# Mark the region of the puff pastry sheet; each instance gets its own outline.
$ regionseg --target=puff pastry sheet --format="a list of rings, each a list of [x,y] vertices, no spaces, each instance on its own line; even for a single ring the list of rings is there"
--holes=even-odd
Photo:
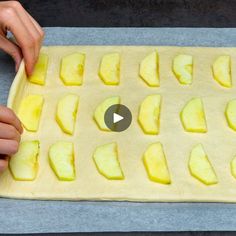
[[[40,142],[39,169],[38,175],[35,181],[14,181],[8,169],[0,177],[0,196],[15,198],[33,199],[76,200],[111,200],[118,201],[122,200],[146,202],[150,201],[157,202],[236,202],[236,180],[232,176],[230,170],[230,162],[236,153],[236,133],[228,127],[224,114],[225,106],[229,100],[236,98],[236,48],[212,48],[149,46],[52,46],[42,48],[42,52],[48,54],[49,62],[46,83],[43,87],[28,82],[24,71],[24,64],[22,64],[10,90],[8,105],[17,112],[21,99],[29,94],[42,94],[45,99],[39,131],[35,133],[24,132],[22,140],[33,140],[38,139]],[[99,130],[93,119],[93,113],[98,104],[108,97],[117,95],[121,96],[121,103],[129,107],[133,116],[133,120],[129,129],[123,132],[104,132]],[[74,141],[75,151],[76,181],[64,182],[58,180],[48,164],[48,148],[58,140]],[[125,177],[125,181],[109,181],[99,174],[92,159],[93,152],[97,146],[114,141],[119,145],[119,158]],[[142,156],[148,145],[159,141],[163,144],[172,180],[171,185],[162,185],[149,180],[142,161]],[[218,184],[211,186],[206,186],[191,176],[188,169],[188,160],[191,149],[198,143],[202,143],[215,170],[219,180]],[[160,127],[160,135],[145,135],[138,124],[137,120],[139,105],[148,94],[162,94],[162,101]],[[194,97],[199,97],[203,99],[209,132],[205,134],[188,133],[184,131],[179,118],[179,113],[188,100]],[[67,93],[75,93],[80,97],[80,101],[75,133],[73,137],[63,133],[55,121],[55,111],[58,100]],[[83,86],[65,87],[59,77],[60,62],[61,58],[73,52],[81,52],[86,54],[86,59]],[[105,86],[97,74],[101,58],[104,54],[111,52],[121,52],[121,81],[119,86]],[[149,53],[158,49],[160,60],[160,80],[161,86],[157,88],[150,88],[141,80],[138,74],[140,61]],[[173,57],[181,53],[189,54],[194,56],[193,84],[189,86],[180,85],[171,70]],[[232,59],[232,68],[233,88],[229,89],[221,87],[212,77],[211,66],[216,57],[223,54],[230,54]]]

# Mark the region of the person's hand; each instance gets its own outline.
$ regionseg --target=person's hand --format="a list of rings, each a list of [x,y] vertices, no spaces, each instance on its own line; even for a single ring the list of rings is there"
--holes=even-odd
[[[0,106],[0,171],[3,171],[8,165],[8,157],[14,154],[18,151],[20,141],[23,130],[21,123],[17,117],[12,110],[4,106]]]
[[[16,71],[18,70],[22,57],[24,58],[26,66],[26,71],[28,75],[31,75],[33,71],[35,63],[36,63],[44,36],[44,32],[37,22],[33,19],[21,5],[18,1],[4,1],[0,3],[0,48],[12,56],[15,62],[16,67]],[[7,39],[7,31],[10,31],[14,36],[17,42],[15,43]]]

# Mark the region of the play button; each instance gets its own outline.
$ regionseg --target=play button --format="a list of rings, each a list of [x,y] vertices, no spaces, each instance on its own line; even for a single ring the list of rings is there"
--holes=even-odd
[[[120,114],[114,113],[113,116],[113,123],[116,123],[124,119],[124,117],[119,115]]]
[[[132,120],[132,116],[130,110],[125,106],[121,104],[117,104],[110,106],[106,111],[104,117],[104,119],[105,123],[109,129],[116,132],[120,132],[126,130],[130,125]]]

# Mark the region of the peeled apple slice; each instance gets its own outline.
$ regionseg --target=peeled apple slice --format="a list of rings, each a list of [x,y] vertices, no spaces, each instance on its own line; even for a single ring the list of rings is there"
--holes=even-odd
[[[103,56],[100,66],[99,73],[100,78],[101,78],[106,85],[118,85],[120,81],[120,54],[118,53],[111,53]]]
[[[175,57],[173,61],[173,71],[176,77],[181,84],[183,84],[188,85],[192,83],[193,77],[192,79],[193,71],[193,57],[190,55],[180,54]]]
[[[73,53],[73,54],[66,56],[62,58],[61,63],[60,76],[65,85],[70,86],[77,86],[82,85],[83,81],[84,68],[85,60],[85,54],[79,53]]]
[[[54,172],[58,178],[59,180],[66,181],[71,181],[75,179],[74,155],[74,150],[73,143],[69,142],[62,141],[58,141],[58,142],[54,144],[50,147],[49,154],[49,158],[50,164]]]
[[[217,183],[218,182],[217,177],[213,168],[209,160],[208,159],[207,155],[204,150],[202,145],[200,144],[199,144],[195,146],[191,152],[189,162],[189,169],[192,176],[196,178],[203,183],[207,185],[212,185]]]
[[[159,75],[159,56],[157,51],[155,51],[148,55],[141,61],[139,73],[142,79],[146,82],[148,86],[154,87],[158,87],[160,86]]]
[[[157,94],[153,95],[150,95],[145,98],[141,104],[139,112],[138,119],[140,125],[144,132],[144,133],[149,134],[158,134],[159,132],[160,116],[161,100],[161,96]]]
[[[207,127],[204,109],[202,101],[200,98],[193,98],[186,104],[181,113],[180,116],[184,129],[189,132],[198,132],[203,133],[207,132]]]
[[[113,96],[115,97],[110,97],[104,100],[96,109],[94,113],[94,118],[99,128],[104,131],[110,131],[110,130],[106,125],[104,120],[104,116],[107,109],[111,106],[116,104],[120,104],[120,97],[118,96]]]
[[[225,112],[226,117],[229,127],[236,131],[236,99],[232,100],[227,104],[227,106]]]
[[[163,149],[162,144],[158,142],[150,145],[145,152],[143,158],[144,164],[150,180],[160,183],[165,184],[170,184],[171,182],[170,176],[169,172],[165,155]]]
[[[45,83],[46,76],[47,72],[48,64],[48,55],[41,53],[39,56],[38,60],[34,68],[33,74],[28,78],[31,83],[34,83],[40,85],[44,85]]]
[[[23,99],[20,104],[18,112],[18,116],[26,130],[30,131],[35,132],[38,130],[41,114],[44,102],[43,96],[39,95],[29,95]]]
[[[38,163],[39,145],[39,141],[25,141],[20,144],[18,152],[10,158],[9,165],[10,170],[15,180],[26,181],[31,181],[35,179],[37,175],[38,167]]]
[[[76,117],[78,109],[79,99],[78,95],[70,94],[63,97],[63,98],[59,100],[57,107],[56,116],[56,120],[59,125],[64,132],[71,135],[74,133]]]
[[[219,56],[214,62],[212,68],[213,72],[213,76],[216,81],[221,85],[228,88],[232,87],[231,69],[231,57],[227,55],[221,55],[223,56]]]
[[[97,147],[94,153],[93,158],[96,165],[97,169],[101,175],[102,175],[106,178],[112,180],[120,180],[124,179],[124,176],[118,159],[118,155],[117,144],[115,143],[110,143]]]

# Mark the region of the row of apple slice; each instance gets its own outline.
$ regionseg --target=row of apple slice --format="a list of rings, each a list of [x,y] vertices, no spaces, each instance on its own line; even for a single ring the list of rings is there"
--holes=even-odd
[[[141,127],[146,134],[158,134],[160,125],[161,96],[157,94],[146,96],[141,105],[139,111],[138,120]],[[180,116],[184,129],[189,132],[207,132],[207,127],[204,109],[202,101],[200,98],[194,98],[189,101],[181,111]],[[68,94],[59,100],[56,112],[56,121],[64,132],[71,135],[74,133],[76,117],[77,115],[79,100],[79,96],[72,94]],[[25,128],[30,131],[36,131],[38,130],[41,113],[44,101],[42,95],[29,95],[22,100],[19,108],[18,115]],[[99,128],[105,131],[110,131],[106,125],[104,120],[104,116],[107,109],[112,105],[120,103],[120,96],[114,96],[106,99],[97,107],[94,113],[94,118]],[[236,98],[227,104],[225,112],[226,118],[229,125],[233,130],[236,130]]]
[[[192,84],[193,78],[193,56],[184,54],[178,54],[173,60],[172,70],[178,80],[180,84],[187,85]],[[153,87],[157,87],[160,85],[159,76],[159,57],[157,52],[153,52],[146,57],[141,63],[140,68],[140,76],[149,86]],[[214,79],[221,85],[225,87],[232,87],[231,68],[231,57],[228,55],[222,55],[217,57],[212,66],[212,70]]]
[[[189,101],[185,106],[181,112],[181,115],[180,113],[182,123],[186,131],[193,132],[203,132],[201,133],[207,132],[207,126],[206,121],[205,114],[202,101],[200,98],[194,98]],[[225,114],[227,122],[230,128],[236,131],[236,99],[233,99],[227,103],[225,111]]]
[[[11,157],[9,166],[14,179],[19,180],[35,180],[38,170],[38,158],[40,146],[39,145],[39,141],[26,141],[21,143],[18,153]],[[73,143],[63,141],[59,141],[52,145],[49,150],[49,159],[50,165],[59,180],[70,181],[75,180],[74,150]],[[93,158],[97,168],[100,173],[104,176],[109,179],[124,179],[124,176],[119,164],[117,146],[115,142],[110,144],[104,145],[96,148]]]
[[[38,157],[40,148],[39,141],[35,140],[36,141],[26,141],[21,143],[19,149],[18,153],[11,157],[9,165],[12,174],[15,180],[33,180],[36,178],[38,170]],[[74,152],[73,143],[60,141],[51,146],[49,152],[49,161],[52,168],[59,180],[63,180],[68,181],[75,179],[74,156]]]
[[[160,129],[160,122],[161,100],[161,96],[157,94],[153,94],[146,97],[141,104],[139,111],[138,120],[141,127],[146,134],[158,134]],[[204,109],[203,103],[200,98],[194,98],[189,101],[185,105],[180,114],[180,118],[184,129],[188,132],[196,132],[203,133],[207,132],[207,126]],[[104,120],[104,116],[107,109],[112,105],[120,103],[120,97],[114,96],[106,99],[97,107],[94,114],[94,118],[99,128],[104,131],[111,131],[106,125]],[[236,131],[236,99],[229,101],[226,107],[225,113],[228,124],[232,129]]]
[[[61,63],[60,76],[65,85],[81,85],[83,81],[83,77],[85,62],[85,54],[81,53],[73,53],[73,54],[63,57]],[[120,81],[120,53],[110,53],[105,55],[104,55],[101,61],[99,71],[99,76],[106,85],[118,85]],[[140,76],[149,86],[154,87],[160,86],[159,71],[159,56],[157,51],[155,51],[146,56],[141,62],[139,72]],[[191,84],[193,79],[193,58],[191,55],[179,54],[173,60],[172,70],[178,80],[182,84]],[[213,77],[218,83],[225,87],[232,87],[231,68],[231,58],[227,55],[222,55],[217,58],[212,65]],[[38,61],[35,67],[33,75],[29,77],[29,81],[36,84],[43,85],[45,84],[45,82],[48,64],[48,56],[45,54],[40,54]]]
[[[160,112],[161,100],[161,96],[159,95],[149,95],[149,96],[145,98],[141,105],[139,115],[139,122],[145,133],[152,134],[158,134],[159,132],[159,120]],[[104,131],[110,131],[110,129],[106,126],[104,118],[106,110],[111,106],[116,104],[120,104],[120,100],[121,100],[119,96],[114,96],[106,99],[101,103],[98,105],[94,113],[94,118],[99,128]]]
[[[83,82],[83,78],[85,62],[85,54],[81,53],[73,53],[73,54],[63,57],[61,61],[60,73],[60,77],[64,84],[68,86],[80,86]],[[119,76],[120,64],[120,57],[119,53],[109,53],[111,54],[104,55],[101,61],[99,72],[99,75],[105,84],[110,85],[115,85],[119,84],[119,80],[120,74]],[[48,55],[41,53],[35,67],[33,74],[28,78],[30,82],[40,85],[44,85],[45,83],[48,65]]]
[[[61,61],[60,76],[65,85],[81,85],[83,80],[83,76],[85,59],[85,55],[81,53],[75,53],[68,56],[63,57]],[[48,67],[49,60],[47,55],[43,53],[41,53],[36,64],[32,75],[28,78],[30,82],[36,84],[41,85],[45,85],[46,78]]]
[[[10,162],[10,170],[15,180],[35,180],[38,169],[39,141],[26,141],[21,143],[18,153],[11,157]],[[49,150],[49,161],[52,168],[59,180],[67,181],[71,181],[75,179],[74,150],[73,143],[60,141],[51,146]],[[93,155],[93,159],[99,173],[109,180],[122,180],[125,178],[119,162],[117,143],[110,143],[97,147]],[[165,184],[171,184],[171,179],[163,147],[161,143],[157,142],[150,145],[145,152],[143,156],[143,160],[149,179],[155,182]],[[190,154],[188,165],[191,175],[206,185],[216,184],[218,181],[216,174],[201,144],[197,144],[192,150]],[[236,179],[236,156],[231,162],[231,173]]]
[[[43,106],[44,102],[44,99],[42,95],[38,95],[34,94],[35,95],[29,95],[22,100],[19,108],[18,115],[25,128],[29,131],[35,132],[38,130]],[[76,117],[78,109],[79,101],[79,97],[76,95],[72,94],[68,94],[60,99],[57,105],[56,114],[56,120],[59,125],[64,132],[68,134],[73,134],[74,130]]]
[[[44,102],[43,95],[29,95],[22,100],[19,108],[18,115],[25,128],[29,131],[33,131],[34,132],[38,130],[41,114]],[[75,122],[78,109],[79,99],[77,95],[69,94],[60,99],[57,106],[56,115],[56,120],[59,125],[64,132],[68,134],[73,134],[75,126]],[[160,99],[160,95],[152,95],[147,97],[143,103],[140,110],[139,120],[142,126],[147,132],[152,133],[159,133],[159,121]],[[106,125],[104,120],[104,116],[107,109],[112,105],[120,103],[120,97],[116,96],[105,99],[97,108],[94,113],[94,118],[96,122],[101,130],[109,130]]]
[[[63,57],[61,61],[60,73],[60,77],[65,85],[72,86],[80,86],[83,82],[83,77],[85,62],[85,54],[81,53],[73,53],[73,54]],[[99,71],[99,75],[103,82],[108,85],[115,85],[119,84],[120,76],[120,53],[111,53],[103,56],[100,66]],[[32,76],[29,77],[29,81],[36,84],[41,85],[45,85],[46,76],[48,65],[48,56],[45,54],[40,54],[38,61],[35,66],[35,68]]]

